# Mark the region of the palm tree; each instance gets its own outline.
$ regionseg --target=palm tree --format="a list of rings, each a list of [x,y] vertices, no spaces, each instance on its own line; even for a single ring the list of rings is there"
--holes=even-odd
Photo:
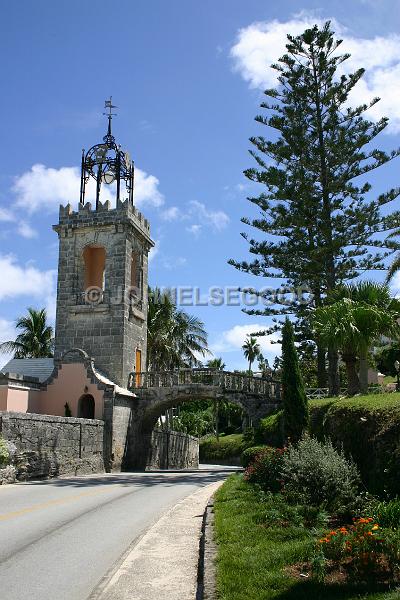
[[[252,371],[251,368],[253,363],[261,354],[261,348],[258,343],[256,338],[250,335],[246,340],[242,347],[244,354],[245,358],[249,361],[249,375]]]
[[[28,307],[28,315],[19,318],[16,322],[16,326],[17,330],[21,330],[14,341],[7,341],[0,344],[0,352],[9,353],[13,353],[14,358],[40,358],[53,356],[53,328],[47,324],[47,317],[45,309],[37,310]]]
[[[207,368],[217,370],[223,371],[224,370],[226,366],[221,357],[219,357],[212,359],[208,360],[206,364]]]
[[[366,281],[355,285],[341,286],[335,290],[330,299],[333,303],[315,310],[313,318],[314,327],[318,336],[321,341],[332,345],[339,350],[346,367],[348,379],[348,392],[351,396],[359,391],[366,392],[368,388],[368,353],[373,343],[382,335],[393,336],[399,334],[400,330],[397,320],[400,314],[400,304],[398,300],[391,298],[388,286]],[[357,356],[360,364],[358,377],[356,367]]]
[[[221,357],[216,357],[216,358],[208,360],[206,364],[207,368],[222,371],[224,370],[226,366]],[[214,401],[214,413],[215,431],[217,440],[219,440],[219,421],[220,399],[216,398]]]
[[[208,352],[207,337],[203,322],[198,318],[178,309],[170,291],[161,292],[158,288],[149,289],[148,318],[147,347],[147,370],[168,370],[180,367],[194,367],[202,365],[197,355],[206,356]]]
[[[360,384],[363,391],[366,391],[368,387],[368,354],[373,343],[382,335],[396,335],[399,331],[397,320],[400,314],[400,301],[392,297],[388,285],[366,280],[354,284],[345,284],[340,286],[333,291],[331,296],[332,300],[348,298],[352,300],[360,306],[355,315],[360,331],[364,331],[359,343],[359,370]],[[375,315],[362,309],[363,306],[375,307],[379,311],[380,316]]]

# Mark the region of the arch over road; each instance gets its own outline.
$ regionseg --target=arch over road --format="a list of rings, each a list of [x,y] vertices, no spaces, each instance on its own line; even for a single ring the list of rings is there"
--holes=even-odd
[[[241,405],[244,410],[253,421],[257,422],[276,408],[280,401],[280,383],[269,379],[230,372],[211,369],[184,369],[171,371],[132,373],[130,380],[130,389],[137,394],[143,412],[142,431],[147,432],[153,428],[159,416],[168,409],[193,400],[212,399],[223,399]]]

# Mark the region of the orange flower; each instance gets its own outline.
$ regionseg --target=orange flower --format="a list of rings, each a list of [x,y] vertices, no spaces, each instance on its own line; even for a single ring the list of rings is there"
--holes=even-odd
[[[379,525],[378,524],[374,524],[372,528],[373,531],[375,531],[379,529]]]

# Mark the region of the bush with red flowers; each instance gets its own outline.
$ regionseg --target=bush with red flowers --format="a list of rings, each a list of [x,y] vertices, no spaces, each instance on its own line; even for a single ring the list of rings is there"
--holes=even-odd
[[[245,469],[244,480],[250,483],[257,484],[265,491],[279,492],[282,485],[282,478],[281,474],[283,457],[287,449],[274,448],[272,447],[265,447],[258,452],[256,455],[253,462]]]

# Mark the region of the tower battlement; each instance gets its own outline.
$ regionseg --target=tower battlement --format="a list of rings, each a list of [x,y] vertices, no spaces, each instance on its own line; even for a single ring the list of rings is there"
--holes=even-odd
[[[108,224],[129,223],[133,227],[153,246],[150,236],[150,223],[139,210],[126,199],[125,201],[117,200],[117,207],[113,209],[109,200],[103,203],[99,202],[97,208],[93,209],[92,205],[89,201],[85,205],[79,204],[78,210],[74,211],[70,203],[65,206],[60,205],[59,212],[59,223],[52,228],[58,232],[66,229],[88,227],[102,224],[106,225]]]

